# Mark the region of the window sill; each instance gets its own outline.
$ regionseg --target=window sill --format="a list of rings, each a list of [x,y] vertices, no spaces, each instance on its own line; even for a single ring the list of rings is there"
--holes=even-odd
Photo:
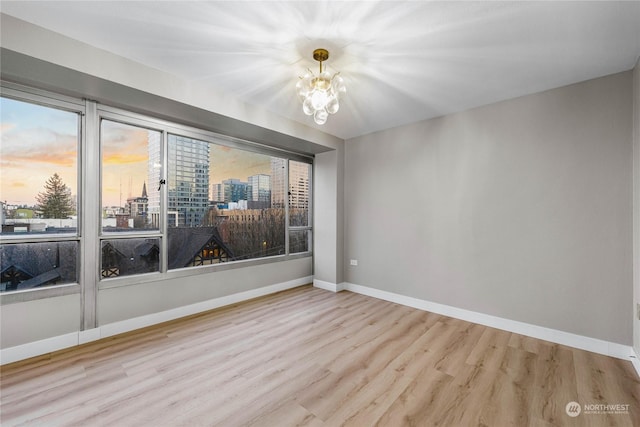
[[[52,298],[62,296],[76,294],[80,294],[81,290],[80,284],[76,283],[71,283],[69,284],[57,285],[18,291],[11,291],[0,294],[0,305],[4,305],[31,301],[48,298]]]
[[[280,262],[293,260],[312,256],[312,252],[300,253],[237,261],[208,265],[170,270],[164,273],[151,273],[140,275],[135,275],[116,278],[104,279],[98,285],[99,290],[135,285],[144,283],[155,282],[212,273],[223,271],[243,268]]]

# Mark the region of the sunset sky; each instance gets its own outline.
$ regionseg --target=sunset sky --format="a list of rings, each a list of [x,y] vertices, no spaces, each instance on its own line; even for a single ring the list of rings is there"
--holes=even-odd
[[[0,200],[13,204],[35,205],[35,196],[43,190],[44,184],[54,173],[58,174],[74,196],[77,192],[77,160],[78,118],[77,114],[24,103],[0,97]]]
[[[0,130],[1,134],[0,157],[0,200],[13,204],[35,205],[37,193],[43,191],[44,184],[54,173],[58,173],[73,195],[77,194],[77,162],[78,116],[73,113],[7,99],[0,97]],[[124,204],[128,197],[140,195],[144,181],[149,189],[158,183],[148,183],[148,139],[150,131],[137,127],[106,121],[102,123],[102,149],[103,153],[102,206],[116,206]],[[270,160],[269,156],[212,144],[210,152],[210,183],[209,192],[211,196],[211,185],[230,178],[236,178],[246,182],[248,176],[262,173],[270,175]]]
[[[128,197],[141,195],[142,188],[145,181],[149,187],[148,178],[148,136],[150,131],[159,135],[158,132],[104,120],[101,126],[102,150],[102,206],[124,206]]]

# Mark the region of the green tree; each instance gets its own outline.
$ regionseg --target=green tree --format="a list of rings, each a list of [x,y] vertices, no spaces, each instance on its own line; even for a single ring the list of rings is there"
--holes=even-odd
[[[71,192],[56,172],[47,181],[44,186],[44,192],[40,192],[36,197],[38,203],[38,207],[42,212],[44,218],[64,219],[75,213],[74,203],[71,196]]]

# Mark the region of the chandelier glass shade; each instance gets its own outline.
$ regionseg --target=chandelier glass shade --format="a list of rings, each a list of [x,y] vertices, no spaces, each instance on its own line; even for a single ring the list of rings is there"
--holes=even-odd
[[[324,49],[316,49],[313,54],[314,59],[320,62],[320,73],[316,76],[312,71],[308,70],[306,74],[300,78],[296,85],[296,91],[302,103],[302,107],[303,111],[306,115],[313,116],[315,122],[320,125],[324,124],[327,120],[329,114],[335,114],[339,109],[339,99],[346,91],[343,78],[337,72],[333,76],[325,70],[323,72],[322,62],[329,58],[329,52]]]

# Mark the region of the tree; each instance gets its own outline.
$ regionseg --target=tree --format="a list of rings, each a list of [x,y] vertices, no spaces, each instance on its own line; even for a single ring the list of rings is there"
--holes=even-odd
[[[285,229],[284,208],[271,208],[267,209],[244,211],[239,215],[231,215],[218,223],[218,229],[227,246],[231,249],[236,259],[246,259],[267,256],[284,254],[285,244]],[[244,220],[240,218],[244,213],[251,219]]]
[[[40,192],[36,197],[38,203],[38,207],[42,212],[44,218],[64,219],[75,213],[74,201],[72,201],[70,189],[64,184],[58,174],[54,173],[47,181],[44,186],[44,192]]]

